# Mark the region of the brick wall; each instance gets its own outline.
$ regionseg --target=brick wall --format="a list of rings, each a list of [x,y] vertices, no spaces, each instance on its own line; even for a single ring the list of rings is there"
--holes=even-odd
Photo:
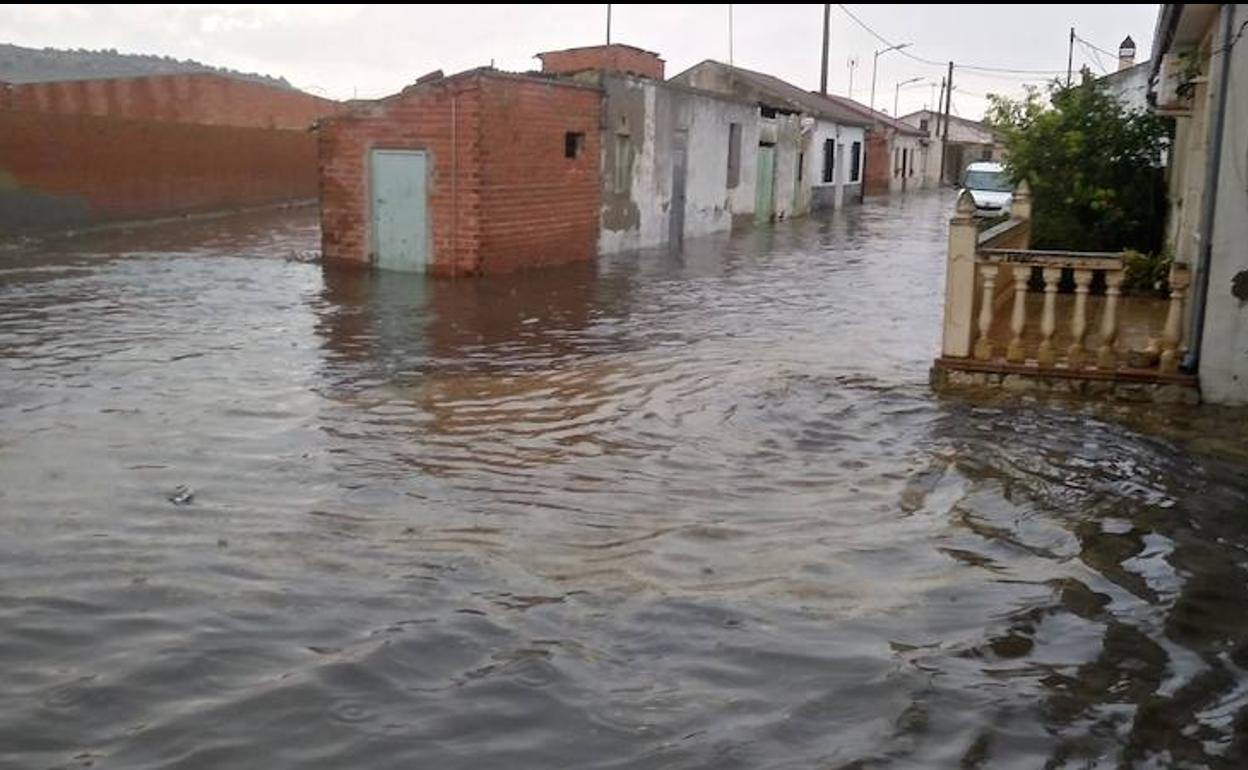
[[[371,149],[425,150],[429,155],[428,201],[432,249],[428,272],[442,276],[457,276],[590,259],[596,254],[599,195],[599,116],[601,97],[597,89],[498,73],[478,72],[415,86],[398,95],[326,121],[320,131],[320,187],[323,254],[326,259],[367,264],[371,263],[368,160]],[[583,134],[576,158],[565,158],[566,133]]]
[[[863,186],[864,195],[877,195],[889,193],[890,189],[892,162],[892,142],[887,134],[890,130],[877,128],[866,132],[865,148],[866,158]]]
[[[481,167],[482,191],[482,270],[499,273],[520,268],[590,260],[596,257],[601,196],[600,173],[600,125],[601,93],[596,89],[505,78],[487,78],[482,81]],[[566,158],[566,134],[579,134],[579,147],[574,158]]]
[[[664,79],[665,61],[655,53],[625,45],[613,44],[539,53],[543,72],[551,74],[572,74],[588,70],[603,70],[619,72],[660,80]]]
[[[371,264],[368,158],[372,149],[425,150],[429,156],[428,202],[431,234],[430,273],[449,276],[480,273],[480,90],[477,77],[464,77],[410,88],[402,93],[324,122],[319,133],[320,192],[323,255],[326,259]]]
[[[170,122],[269,128],[305,129],[318,118],[338,112],[342,104],[298,91],[278,88],[210,73],[196,73],[128,78],[78,80],[6,85],[0,108],[69,115],[94,115]]]
[[[316,138],[307,131],[175,124],[80,115],[66,115],[0,110],[0,231],[13,232],[252,206],[316,196]]]

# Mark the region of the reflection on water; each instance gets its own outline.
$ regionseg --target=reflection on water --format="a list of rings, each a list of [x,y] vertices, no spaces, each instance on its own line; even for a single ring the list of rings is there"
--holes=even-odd
[[[0,766],[136,768],[296,767],[931,768],[1243,767],[1248,758],[1248,453],[1243,419],[1207,410],[1156,411],[987,396],[977,401],[936,398],[924,384],[938,333],[948,196],[918,196],[689,245],[685,254],[607,258],[595,265],[479,281],[445,282],[329,270],[299,259],[317,240],[313,214],[296,212],[6,247],[0,253],[0,709]],[[181,483],[196,493],[186,506],[167,500]]]

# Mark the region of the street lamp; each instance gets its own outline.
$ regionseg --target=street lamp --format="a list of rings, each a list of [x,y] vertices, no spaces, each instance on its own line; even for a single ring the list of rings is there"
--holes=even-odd
[[[893,117],[898,117],[899,95],[900,88],[905,85],[923,80],[923,76],[917,76],[906,80],[898,82],[895,87],[895,97]]]
[[[876,82],[876,73],[878,65],[878,58],[883,54],[896,50],[900,50],[911,45],[908,43],[902,43],[885,48],[874,52],[872,76],[871,98],[870,107],[873,112],[875,111],[875,106],[874,102]]]

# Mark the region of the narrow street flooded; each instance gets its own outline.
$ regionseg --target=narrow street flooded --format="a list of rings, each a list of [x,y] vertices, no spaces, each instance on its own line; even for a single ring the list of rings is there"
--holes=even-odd
[[[993,396],[978,400],[937,396],[926,384],[940,329],[949,194],[922,194],[687,245],[685,254],[604,258],[594,265],[458,283],[328,270],[306,256],[319,247],[314,211],[292,211],[8,246],[0,258],[0,768],[719,768],[1241,768],[1248,764],[1248,436],[1244,420],[1208,409],[1111,406]]]

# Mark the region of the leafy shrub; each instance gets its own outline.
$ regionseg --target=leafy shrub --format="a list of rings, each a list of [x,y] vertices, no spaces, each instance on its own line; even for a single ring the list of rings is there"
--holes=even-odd
[[[1154,253],[1145,253],[1132,249],[1128,249],[1123,252],[1125,274],[1122,287],[1125,292],[1139,294],[1153,293],[1164,297],[1168,292],[1168,278],[1173,259],[1167,249]]]
[[[992,95],[985,120],[1003,134],[1008,154],[1007,166],[1015,180],[1028,179],[1033,193],[1032,247],[1097,251],[1119,251],[1130,248],[1143,253],[1159,254],[1162,247],[1166,209],[1165,175],[1162,157],[1170,135],[1170,122],[1144,111],[1127,109],[1085,70],[1080,84],[1068,88],[1055,81],[1049,88],[1049,105],[1045,104],[1038,89],[1031,89],[1020,101]]]

